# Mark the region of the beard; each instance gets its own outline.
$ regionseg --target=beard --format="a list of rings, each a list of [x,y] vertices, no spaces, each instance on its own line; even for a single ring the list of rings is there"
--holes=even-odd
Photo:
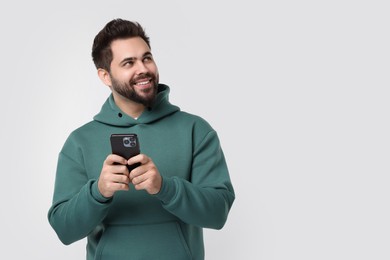
[[[146,107],[151,107],[156,97],[158,88],[158,75],[157,77],[149,73],[144,73],[146,74],[141,75],[134,79],[129,82],[121,82],[117,80],[110,74],[111,78],[112,87],[117,93],[131,101],[142,104]],[[145,78],[149,78],[153,88],[144,89],[140,90],[143,95],[138,94],[134,87],[135,83],[140,80]]]

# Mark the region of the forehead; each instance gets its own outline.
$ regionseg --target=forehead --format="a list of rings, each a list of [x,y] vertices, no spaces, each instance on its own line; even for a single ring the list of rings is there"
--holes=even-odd
[[[113,55],[113,61],[116,60],[121,60],[125,58],[131,58],[129,57],[135,58],[142,57],[146,52],[150,52],[150,49],[146,42],[141,38],[139,37],[135,37],[131,38],[121,39],[114,40],[111,44],[111,48]]]

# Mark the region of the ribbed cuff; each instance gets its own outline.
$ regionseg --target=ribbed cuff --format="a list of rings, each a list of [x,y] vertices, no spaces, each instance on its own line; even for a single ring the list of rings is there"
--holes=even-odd
[[[175,198],[177,189],[176,184],[174,178],[164,177],[162,183],[162,185],[160,190],[157,194],[153,195],[158,198],[160,200],[165,204],[167,204],[173,200]]]
[[[91,185],[91,194],[93,198],[97,201],[101,203],[107,203],[111,201],[113,199],[111,198],[107,198],[103,196],[100,192],[98,188],[97,181],[93,181]]]

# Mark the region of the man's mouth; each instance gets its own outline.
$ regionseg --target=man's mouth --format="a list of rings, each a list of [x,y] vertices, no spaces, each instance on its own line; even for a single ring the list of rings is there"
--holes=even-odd
[[[143,78],[145,79],[140,79],[134,82],[133,85],[138,88],[145,89],[150,88],[152,84],[151,85],[152,79],[153,78]]]
[[[144,86],[150,83],[151,81],[151,79],[146,80],[140,81],[135,83],[135,85],[140,86]]]

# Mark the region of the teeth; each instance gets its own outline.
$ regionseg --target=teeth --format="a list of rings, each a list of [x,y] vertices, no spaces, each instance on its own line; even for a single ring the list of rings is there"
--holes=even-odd
[[[149,83],[149,81],[143,81],[145,82],[141,82],[135,83],[138,85],[145,85]]]

